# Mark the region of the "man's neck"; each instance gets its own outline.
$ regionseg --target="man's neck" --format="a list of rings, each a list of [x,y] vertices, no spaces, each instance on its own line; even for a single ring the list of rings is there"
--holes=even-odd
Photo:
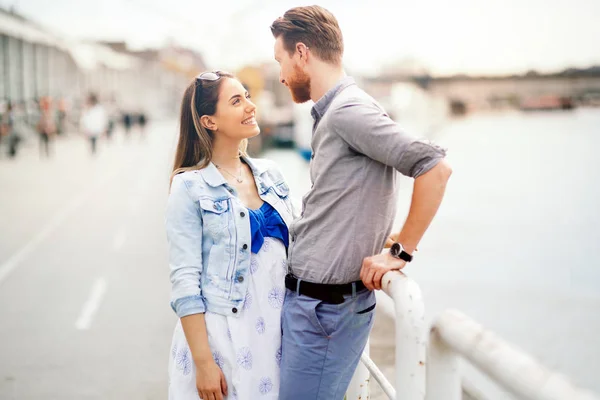
[[[342,67],[324,66],[320,72],[311,78],[311,100],[316,103],[320,99],[339,82],[339,80],[346,76],[346,74]]]

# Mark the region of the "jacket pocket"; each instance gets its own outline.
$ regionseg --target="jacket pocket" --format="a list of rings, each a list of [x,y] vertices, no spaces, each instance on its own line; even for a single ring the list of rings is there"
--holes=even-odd
[[[274,190],[280,199],[284,200],[288,198],[289,194],[289,188],[286,182],[282,182],[278,183],[273,186]]]
[[[228,199],[199,198],[202,215],[202,220],[203,226],[207,229],[209,233],[216,236],[215,239],[218,239],[223,233],[227,231],[228,225],[228,211],[230,207]]]

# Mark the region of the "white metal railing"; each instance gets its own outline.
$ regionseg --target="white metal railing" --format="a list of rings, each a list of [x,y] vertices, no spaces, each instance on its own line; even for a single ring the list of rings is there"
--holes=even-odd
[[[387,380],[369,357],[368,345],[355,374],[346,396],[347,400],[369,400],[369,372],[390,399],[409,400],[460,400],[463,394],[462,379],[459,367],[459,358],[463,357],[501,386],[522,399],[533,400],[600,400],[595,394],[575,387],[562,375],[548,370],[528,355],[516,349],[496,335],[456,310],[445,311],[434,323],[430,331],[428,347],[426,344],[427,329],[424,319],[424,305],[418,285],[403,273],[394,271],[385,275],[382,284],[383,291],[392,298],[395,308],[396,345],[395,388]]]
[[[359,382],[369,382],[369,371],[390,399],[414,400],[425,399],[426,355],[427,328],[425,320],[424,304],[419,286],[402,272],[394,271],[386,274],[382,281],[382,290],[393,300],[395,311],[395,341],[396,345],[395,356],[395,386],[389,382],[368,356],[368,350],[362,355],[361,360],[346,396],[347,400],[369,400],[368,385],[361,387]],[[355,390],[358,386],[362,391]]]
[[[443,313],[433,325],[430,337],[427,374],[427,400],[443,399],[456,400],[461,399],[461,376],[457,365],[459,356],[463,357],[501,386],[521,399],[534,400],[598,400],[593,393],[575,387],[561,374],[551,371],[543,366],[532,357],[520,351],[493,333],[458,311],[448,310]]]

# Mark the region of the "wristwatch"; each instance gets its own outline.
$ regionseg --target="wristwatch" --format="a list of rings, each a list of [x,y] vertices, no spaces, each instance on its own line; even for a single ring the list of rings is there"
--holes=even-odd
[[[403,260],[407,262],[411,262],[413,258],[413,256],[406,252],[403,247],[401,243],[396,242],[391,246],[390,251],[390,255],[395,258],[397,258]]]

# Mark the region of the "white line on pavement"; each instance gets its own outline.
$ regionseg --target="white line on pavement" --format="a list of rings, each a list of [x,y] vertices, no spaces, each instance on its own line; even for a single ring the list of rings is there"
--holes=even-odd
[[[115,251],[119,251],[123,246],[125,242],[127,237],[126,232],[124,227],[123,226],[117,233],[114,238],[113,243],[113,250]]]
[[[107,283],[105,278],[98,278],[95,282],[89,297],[83,308],[81,313],[75,325],[78,330],[87,330],[90,326],[94,316],[97,311],[106,291]]]
[[[55,230],[71,214],[76,210],[102,185],[116,175],[120,171],[107,175],[100,179],[86,190],[78,195],[62,209],[53,216],[47,224],[24,245],[13,254],[10,258],[0,265],[0,285],[9,275],[13,271],[30,255],[35,248]]]

